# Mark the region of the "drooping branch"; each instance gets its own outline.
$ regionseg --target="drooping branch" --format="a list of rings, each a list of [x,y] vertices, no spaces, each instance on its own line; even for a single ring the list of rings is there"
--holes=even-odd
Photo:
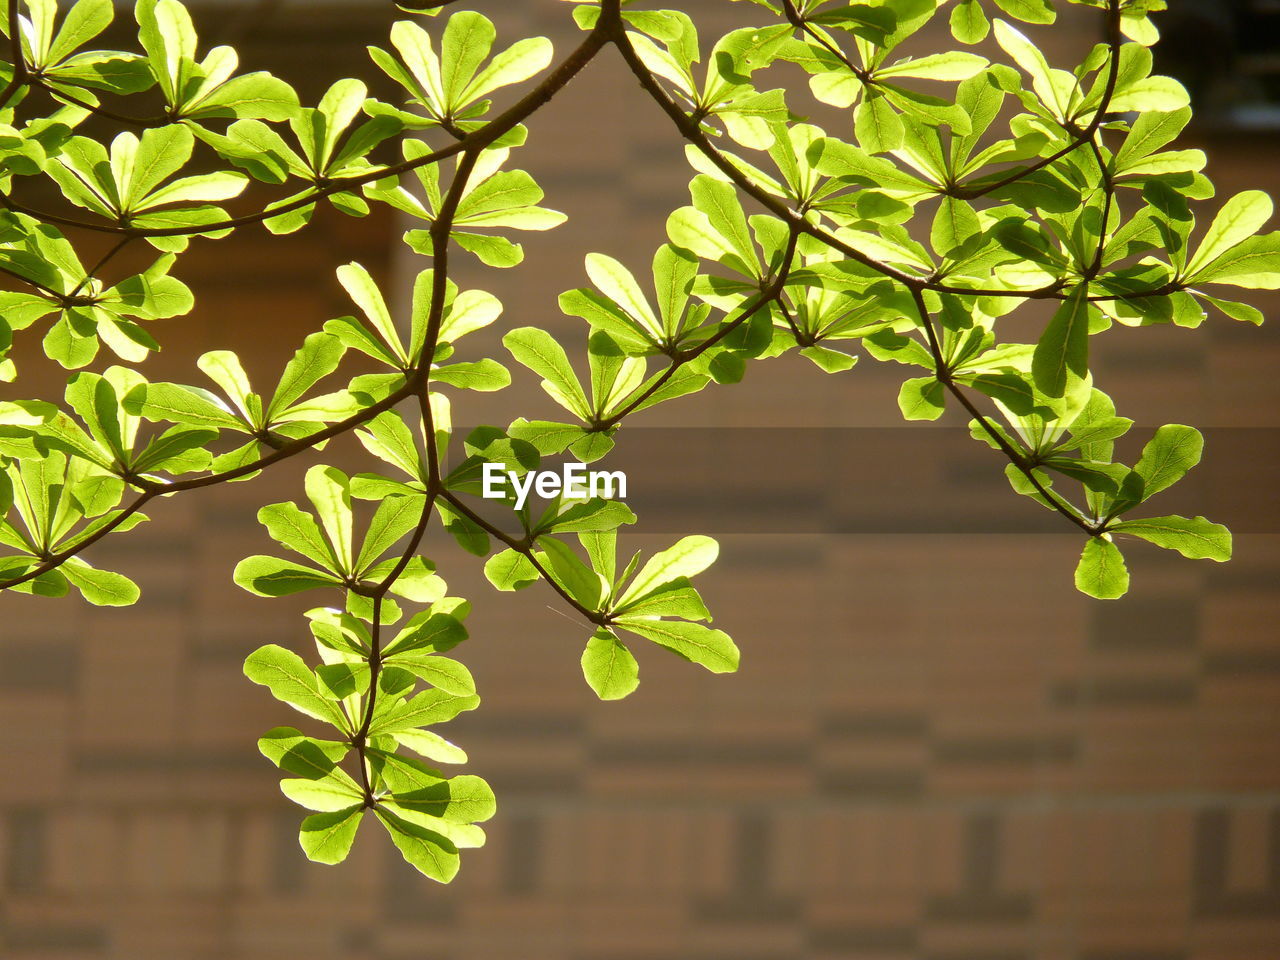
[[[1007,439],[976,406],[957,382],[947,364],[931,315],[921,291],[913,289],[912,294],[927,341],[927,347],[934,362],[934,376],[977,422],[984,431],[1026,479],[1048,505],[1091,536],[1098,532],[1095,525],[1043,485],[1035,473],[1035,465],[1025,454],[1011,445]]]

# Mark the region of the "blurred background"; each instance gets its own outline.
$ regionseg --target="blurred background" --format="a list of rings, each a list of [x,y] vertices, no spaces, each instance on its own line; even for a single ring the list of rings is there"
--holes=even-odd
[[[420,878],[370,824],[342,867],[310,865],[296,844],[298,814],[254,740],[293,715],[241,675],[243,657],[265,642],[312,653],[301,612],[317,600],[258,600],[231,584],[236,559],[271,547],[253,516],[261,503],[300,498],[304,457],[255,480],[160,502],[143,528],[99,546],[92,558],[139,580],[143,602],[121,611],[7,595],[0,602],[0,955],[10,960],[909,960],[1271,960],[1280,955],[1280,462],[1280,326],[1246,327],[1218,317],[1199,330],[1118,328],[1093,341],[1098,382],[1140,426],[1120,449],[1131,461],[1156,425],[1183,421],[1206,431],[1206,460],[1156,511],[1204,514],[1234,527],[1237,557],[1228,565],[1194,562],[1137,543],[1127,550],[1134,588],[1121,602],[1092,602],[1071,588],[1080,537],[1007,489],[1000,459],[967,437],[962,418],[904,427],[894,401],[903,369],[870,361],[834,377],[795,357],[753,366],[743,386],[712,389],[636,418],[606,464],[628,470],[638,522],[623,547],[657,549],[690,532],[715,534],[723,557],[699,583],[714,613],[744,651],[740,674],[716,678],[658,649],[640,649],[642,687],[623,703],[597,703],[577,669],[587,631],[566,619],[549,589],[495,595],[474,560],[436,538],[427,547],[454,592],[475,600],[470,639],[457,653],[475,672],[484,704],[447,729],[500,796],[487,847],[465,854],[460,877],[446,888]],[[494,355],[502,329],[532,323],[550,329],[581,357],[584,325],[558,313],[557,293],[584,283],[583,253],[602,250],[643,271],[689,181],[680,141],[619,63],[607,54],[538,115],[514,164],[531,170],[570,223],[526,240],[526,263],[505,273],[462,262],[458,282],[497,293],[507,314],[462,352]],[[148,378],[199,381],[192,358],[209,349],[236,348],[258,384],[268,381],[311,329],[351,310],[331,270],[354,259],[403,292],[421,266],[400,253],[401,224],[379,209],[367,221],[327,216],[286,240],[249,229],[224,242],[197,241],[177,271],[198,293],[196,313],[158,330],[167,350],[142,366]],[[1162,22],[1170,43],[1159,64],[1193,89],[1200,119],[1183,144],[1207,149],[1219,195],[1280,185],[1280,44],[1275,3],[1180,0]],[[296,84],[309,103],[337,76],[361,76],[383,97],[393,96],[364,54],[397,16],[388,2],[193,3],[204,44],[236,43],[247,68],[270,68]],[[499,23],[501,45],[541,32],[564,54],[577,35],[564,2],[474,2]],[[521,370],[509,391],[460,401],[454,420],[468,425],[555,414],[533,378]],[[1095,12],[1079,9],[1036,35],[1057,63],[1074,62],[1101,34]],[[720,0],[681,0],[708,33],[737,25],[757,8]],[[29,395],[60,396],[56,373],[29,362],[19,383]],[[322,459],[353,466],[359,449],[335,443]],[[941,23],[920,44],[952,43]],[[1280,297],[1253,300],[1274,315]]]

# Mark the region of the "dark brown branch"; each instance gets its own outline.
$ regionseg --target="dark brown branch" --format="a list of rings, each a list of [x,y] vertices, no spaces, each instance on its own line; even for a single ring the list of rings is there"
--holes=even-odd
[[[928,348],[935,365],[934,376],[980,425],[984,431],[1052,508],[1092,536],[1097,534],[1098,530],[1076,511],[1047,489],[1035,475],[1035,466],[1023,453],[1012,446],[1005,437],[972,402],[956,382],[945,361],[944,353],[922,292],[914,289],[912,293],[928,342]]]
[[[0,273],[12,277],[17,280],[28,285],[54,299],[60,301],[64,295],[58,291],[40,282],[27,277],[22,274],[4,266],[0,266]]]
[[[795,212],[786,204],[759,187],[711,143],[696,119],[686,114],[663,89],[655,76],[646,68],[623,31],[619,30],[613,39],[625,61],[643,88],[672,121],[678,131],[742,191],[791,228],[819,240],[846,257],[912,289],[922,289],[976,296],[1009,296],[1033,299],[1062,299],[1060,292],[1067,283],[1061,279],[1045,287],[1029,291],[988,289],[976,290],[953,286],[931,278],[911,274],[876,260]]]
[[[793,0],[782,0],[784,13],[788,22],[799,29],[833,55],[862,81],[865,86],[872,82],[871,76],[867,70],[856,64],[836,45],[816,31],[808,22],[803,19]]]
[[[535,556],[532,542],[527,537],[520,539],[513,537],[475,512],[463,501],[450,491],[442,489],[439,494],[456,510],[487,533],[507,546],[526,557],[542,579],[546,581],[559,595],[589,621],[602,626],[610,622],[604,615],[585,606],[574,598],[552,577],[550,573]]]
[[[691,142],[741,189],[789,225],[793,235],[803,232],[815,237],[854,260],[902,283],[910,290],[919,310],[936,368],[935,374],[944,386],[979,423],[1046,501],[1075,524],[1092,535],[1096,532],[1087,521],[1049,492],[1034,474],[1034,467],[996,430],[956,384],[947,368],[923,295],[926,288],[981,296],[984,292],[948,287],[930,279],[911,276],[879,262],[814,226],[758,187],[712,145],[698,126],[668,97],[652,74],[639,59],[624,32],[619,29],[613,40],[642,86],[669,116],[684,136]],[[1054,296],[1062,286],[1061,282],[1039,291],[988,291],[993,295],[1035,298]],[[1096,119],[1098,125],[1114,88],[1117,57],[1113,56],[1112,74]],[[1119,8],[1113,0],[1112,11]],[[667,373],[674,373],[674,365]],[[611,425],[615,418],[604,425]]]
[[[58,87],[55,87],[37,78],[34,83],[56,98],[89,111],[94,114],[137,129],[148,129],[169,125],[173,122],[169,117],[163,116],[144,118],[128,116],[75,96]]]
[[[13,76],[0,94],[0,109],[6,107],[9,101],[29,80],[30,72],[23,52],[21,32],[19,21],[19,0],[8,0],[7,7],[9,26],[10,54],[13,70]]]
[[[381,622],[381,608],[386,595],[416,554],[426,531],[434,507],[436,494],[430,491],[426,497],[418,523],[400,558],[387,575],[374,589],[371,595],[373,602],[370,655],[368,659],[370,670],[366,707],[361,725],[350,741],[356,750],[366,807],[371,807],[376,803],[370,784],[367,761],[368,737],[374,717],[377,701],[377,688],[382,665]]]
[[[151,492],[145,492],[109,522],[92,535],[71,548],[48,556],[38,565],[26,573],[0,583],[0,590],[11,588],[32,580],[59,567],[68,560],[77,555],[112,532],[154,498],[158,494]]]
[[[87,273],[77,285],[70,296],[74,297],[80,294],[87,285],[127,246],[133,241],[133,237],[122,237],[117,243],[113,245]]]

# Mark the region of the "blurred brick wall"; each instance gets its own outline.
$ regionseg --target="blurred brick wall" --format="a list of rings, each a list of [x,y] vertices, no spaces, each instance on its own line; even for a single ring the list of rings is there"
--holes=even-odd
[[[256,600],[229,583],[234,560],[268,544],[252,516],[259,503],[300,497],[300,463],[257,480],[162,502],[142,529],[103,545],[95,556],[136,576],[145,591],[141,605],[118,612],[4,596],[0,673],[0,955],[9,960],[419,960],[1271,960],[1280,953],[1280,597],[1280,527],[1274,503],[1280,406],[1280,334],[1217,321],[1200,330],[1116,330],[1095,341],[1100,382],[1142,427],[1186,421],[1209,429],[1208,459],[1182,507],[1235,521],[1238,558],[1222,566],[1132,549],[1133,594],[1109,605],[1075,595],[1069,580],[1079,540],[1008,494],[999,463],[956,431],[962,420],[902,429],[894,400],[901,370],[868,362],[836,378],[790,358],[755,367],[742,387],[712,390],[648,414],[627,464],[642,520],[627,542],[652,550],[684,532],[714,531],[724,547],[703,593],[745,652],[740,674],[715,678],[660,651],[641,650],[642,688],[621,704],[598,704],[580,680],[576,660],[587,633],[562,619],[548,591],[495,596],[472,560],[443,544],[430,545],[454,591],[477,600],[471,639],[458,653],[475,671],[485,704],[450,727],[501,799],[487,848],[467,854],[459,880],[446,889],[419,878],[372,828],[338,869],[307,864],[295,842],[298,817],[253,741],[290,714],[240,675],[243,656],[266,641],[306,648],[301,602]],[[540,115],[517,162],[533,171],[571,223],[527,242],[527,264],[507,273],[468,269],[459,282],[495,291],[508,307],[500,327],[536,322],[581,347],[581,322],[559,316],[555,295],[582,282],[581,254],[593,248],[644,264],[688,181],[679,144],[624,71],[600,62]],[[178,377],[200,351],[235,346],[264,379],[321,320],[349,311],[331,268],[353,258],[402,283],[413,266],[393,258],[394,223],[327,218],[288,242],[251,231],[231,242],[197,244],[180,269],[201,297],[196,315],[174,325],[166,355],[143,368],[152,378]],[[341,70],[328,45],[377,39],[390,15],[283,5],[263,20],[240,20],[250,57],[284,41],[291,79],[310,64]],[[1220,192],[1278,184],[1272,138],[1207,143]],[[551,408],[527,375],[506,393],[469,399],[458,422],[498,422]],[[563,3],[477,4],[501,15],[504,38],[535,29],[570,44]],[[743,6],[704,0],[684,6],[725,22]],[[1091,24],[1077,20],[1054,35],[1065,51],[1079,46]],[[496,345],[499,330],[479,336],[474,349]],[[336,443],[324,458],[354,455]]]

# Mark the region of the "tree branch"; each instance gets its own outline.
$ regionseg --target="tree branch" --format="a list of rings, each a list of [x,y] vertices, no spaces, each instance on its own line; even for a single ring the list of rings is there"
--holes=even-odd
[[[527,537],[520,539],[513,537],[474,511],[453,492],[442,488],[439,495],[456,510],[487,533],[507,546],[526,557],[537,572],[559,595],[589,621],[602,626],[610,622],[604,615],[585,606],[570,595],[552,576],[534,555],[533,545]]]
[[[30,71],[26,63],[23,51],[19,12],[19,0],[8,0],[7,7],[9,26],[10,54],[13,70],[13,76],[0,94],[0,109],[7,107],[9,101],[28,81]]]
[[[946,364],[942,348],[921,290],[913,290],[912,294],[928,341],[928,348],[935,365],[935,377],[978,423],[1034,488],[1053,508],[1074,524],[1092,536],[1097,534],[1097,529],[1076,510],[1064,502],[1041,483],[1034,473],[1035,466],[1024,454],[1013,447],[1004,436],[972,402],[956,382]]]

